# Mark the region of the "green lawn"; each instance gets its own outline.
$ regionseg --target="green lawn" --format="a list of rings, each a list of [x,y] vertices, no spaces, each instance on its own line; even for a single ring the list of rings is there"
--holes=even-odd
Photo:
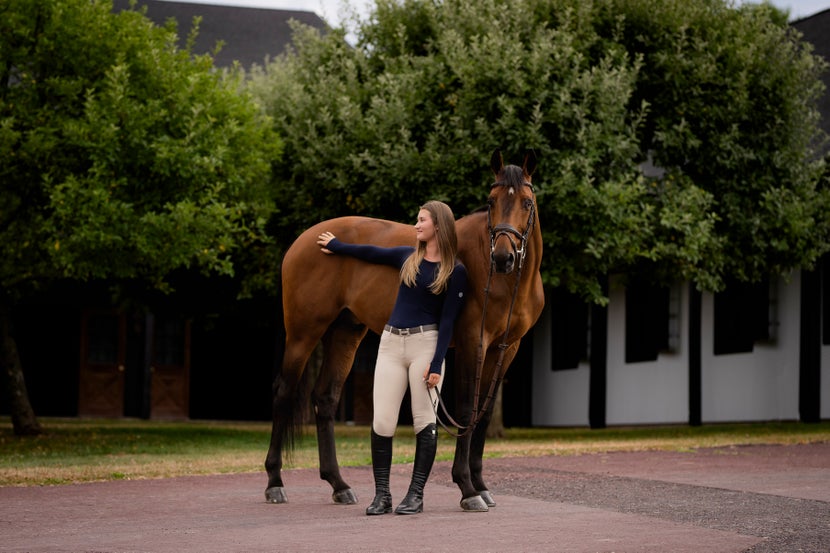
[[[181,475],[262,472],[270,435],[270,424],[262,422],[245,423],[208,421],[164,422],[127,419],[108,420],[92,419],[58,419],[42,418],[45,434],[35,437],[14,437],[9,420],[0,423],[0,486],[64,484],[91,481],[172,477]],[[751,444],[795,444],[830,440],[830,421],[818,424],[784,423],[704,425],[700,427],[678,426],[631,427],[594,430],[583,428],[549,429],[507,429],[505,438],[488,440],[485,450],[485,457],[556,455],[568,455],[617,451],[667,450],[690,451],[701,448]],[[365,426],[337,425],[338,460],[343,466],[370,465],[369,429]],[[317,467],[316,437],[309,426],[286,464],[286,469]],[[410,462],[414,454],[414,438],[411,428],[400,427],[395,439],[395,463]],[[440,431],[438,460],[452,460],[454,439]]]

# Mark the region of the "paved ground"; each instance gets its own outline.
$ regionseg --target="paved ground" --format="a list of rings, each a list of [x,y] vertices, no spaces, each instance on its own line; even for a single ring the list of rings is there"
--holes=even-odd
[[[756,446],[711,449],[685,453],[618,453],[579,456],[485,460],[485,473],[498,505],[487,513],[463,513],[459,507],[460,494],[450,480],[449,463],[438,463],[427,487],[423,515],[366,517],[363,512],[374,491],[369,467],[344,469],[344,475],[359,495],[359,506],[335,506],[329,499],[330,490],[313,469],[286,471],[285,478],[290,503],[276,506],[264,502],[265,474],[198,477],[31,488],[0,488],[0,552],[380,552],[391,551],[447,553],[474,552],[658,552],[755,553],[830,552],[830,443],[797,446]],[[410,466],[395,465],[391,476],[394,500],[402,498],[408,482]]]

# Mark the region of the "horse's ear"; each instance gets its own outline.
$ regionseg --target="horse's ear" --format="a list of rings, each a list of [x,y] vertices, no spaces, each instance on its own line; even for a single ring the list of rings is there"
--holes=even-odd
[[[527,149],[526,152],[523,165],[523,169],[524,173],[528,176],[532,176],[535,171],[537,167],[537,160],[534,149]]]
[[[491,157],[490,163],[491,165],[491,169],[495,175],[499,174],[503,168],[503,159],[500,151],[497,147],[494,151]]]

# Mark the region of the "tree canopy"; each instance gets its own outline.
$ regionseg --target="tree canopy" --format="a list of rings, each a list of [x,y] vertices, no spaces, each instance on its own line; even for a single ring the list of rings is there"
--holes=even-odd
[[[242,76],[215,71],[210,56],[192,56],[188,49],[179,49],[175,25],[159,28],[138,11],[112,12],[111,2],[80,0],[9,0],[0,7],[0,149],[0,286],[8,294],[29,283],[58,278],[145,278],[159,280],[175,268],[194,267],[225,274],[233,271],[231,252],[265,238],[263,228],[270,209],[267,184],[272,160],[278,156],[280,143],[259,107],[244,89]]]
[[[10,326],[10,303],[60,278],[146,281],[156,288],[164,288],[171,271],[184,268],[228,275],[234,271],[234,254],[268,242],[264,226],[273,208],[269,184],[271,164],[279,155],[280,143],[266,115],[245,88],[241,72],[217,72],[209,55],[193,56],[189,48],[179,49],[175,24],[160,28],[135,9],[113,14],[111,2],[95,0],[6,0],[0,4],[0,354],[1,376],[10,392],[15,432],[32,434],[40,429],[28,403],[20,362]]]
[[[564,285],[588,298],[602,301],[601,276],[614,272],[639,272],[660,281],[690,279],[706,290],[721,290],[727,277],[749,281],[813,263],[828,247],[828,189],[818,185],[824,162],[815,155],[820,136],[816,100],[823,90],[819,76],[824,66],[775,8],[767,5],[736,8],[725,0],[595,0],[380,0],[368,21],[355,23],[356,45],[346,43],[346,28],[326,35],[298,27],[293,50],[254,75],[251,86],[267,107],[285,141],[285,157],[276,166],[278,194],[285,199],[275,233],[287,245],[298,232],[321,219],[352,213],[408,221],[427,198],[445,199],[460,216],[483,203],[489,183],[486,157],[500,146],[515,160],[526,147],[535,149],[541,165],[534,178],[546,248],[543,276],[549,285]],[[641,167],[647,161],[659,167],[659,179],[645,176]]]

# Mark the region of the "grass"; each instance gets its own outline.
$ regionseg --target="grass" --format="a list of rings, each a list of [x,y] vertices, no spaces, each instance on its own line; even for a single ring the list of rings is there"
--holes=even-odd
[[[93,419],[48,419],[40,419],[46,433],[36,437],[16,438],[8,421],[0,422],[0,486],[54,485],[107,480],[161,478],[186,475],[261,472],[270,437],[270,424],[263,422],[242,423],[205,421],[165,422],[128,419],[107,420]],[[775,423],[706,425],[701,427],[675,426],[633,427],[592,430],[585,428],[541,429],[507,429],[504,438],[487,440],[484,457],[594,454],[602,452],[664,450],[693,452],[697,449],[754,444],[795,444],[830,441],[830,422],[811,424],[779,422]],[[336,432],[339,462],[343,466],[370,465],[369,430],[366,426],[337,425]],[[313,427],[308,427],[284,467],[288,469],[317,467],[317,450]],[[401,426],[396,434],[394,463],[410,462],[414,455],[414,437],[411,429]],[[441,431],[439,438],[438,460],[452,460],[455,440]]]

